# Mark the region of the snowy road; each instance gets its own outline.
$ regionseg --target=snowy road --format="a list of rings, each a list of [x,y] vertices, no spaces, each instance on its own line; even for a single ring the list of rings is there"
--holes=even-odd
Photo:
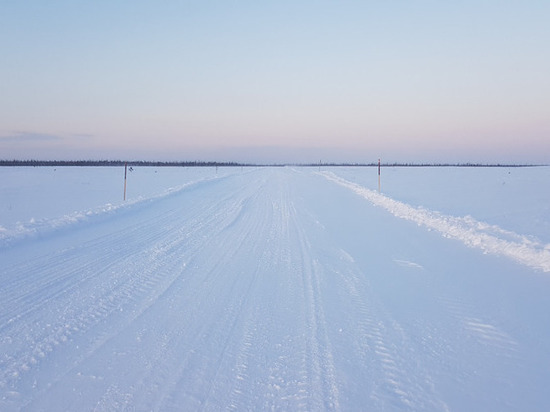
[[[550,276],[545,272],[444,236],[411,220],[401,219],[314,169],[262,168],[199,182],[169,195],[133,205],[62,230],[0,248],[0,410],[413,410],[547,410],[550,405],[546,394],[550,378]]]

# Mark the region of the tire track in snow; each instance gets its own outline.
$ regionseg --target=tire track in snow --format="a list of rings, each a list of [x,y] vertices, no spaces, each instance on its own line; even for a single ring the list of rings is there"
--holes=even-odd
[[[252,255],[257,257],[254,270],[254,278],[243,310],[234,332],[241,338],[233,340],[227,363],[234,372],[228,386],[216,386],[216,397],[206,403],[205,409],[219,409],[225,398],[230,400],[224,404],[231,410],[269,409],[296,410],[339,410],[338,391],[331,346],[327,335],[321,293],[318,285],[320,273],[300,222],[296,220],[296,211],[289,196],[285,175],[283,179],[278,178],[271,181],[269,190],[262,194],[254,206],[254,211],[262,214],[250,218],[266,222],[253,241]]]
[[[326,319],[324,313],[320,281],[322,274],[322,268],[318,261],[314,259],[311,247],[296,218],[296,211],[293,215],[295,227],[298,229],[302,265],[303,269],[304,295],[307,312],[307,323],[306,327],[309,333],[308,348],[311,388],[322,388],[322,392],[316,397],[323,401],[323,405],[313,405],[315,409],[340,410],[339,391],[336,381],[334,362],[331,345],[326,328]]]
[[[210,240],[206,237],[196,236],[207,225],[217,231],[224,227],[223,221],[238,213],[242,205],[233,203],[233,211],[216,203],[195,208],[204,214],[183,228],[174,224],[174,211],[153,218],[150,222],[144,221],[134,231],[128,227],[75,248],[59,252],[55,258],[48,257],[45,267],[43,257],[21,267],[17,265],[5,274],[6,279],[18,281],[3,288],[3,296],[16,295],[14,299],[4,299],[7,309],[21,312],[20,299],[25,299],[28,309],[16,317],[7,316],[8,321],[4,326],[11,327],[10,331],[3,330],[4,339],[0,344],[7,349],[1,363],[0,387],[15,387],[21,376],[28,372],[59,345],[75,336],[80,335],[109,317],[113,321],[124,308],[132,315],[122,315],[122,322],[130,321],[159,298],[161,292],[169,287],[181,272],[189,259]],[[86,357],[90,357],[111,337],[99,335]],[[122,247],[112,255],[112,245],[124,245],[129,236],[134,244],[129,248]],[[82,249],[86,249],[86,256],[92,256],[92,260],[85,259],[84,265],[78,263],[78,257],[82,258]],[[29,277],[36,271],[44,275],[30,282]],[[38,323],[46,326],[25,330],[27,325]],[[52,314],[45,320],[44,311]],[[14,352],[11,347],[18,348],[19,352]],[[26,340],[25,344],[18,342],[22,339]],[[86,291],[86,296],[81,295],[81,291]],[[177,251],[184,252],[178,257]],[[49,309],[50,302],[55,305]],[[186,230],[191,236],[184,235]],[[102,282],[106,277],[109,282]]]
[[[489,253],[508,257],[522,264],[544,272],[550,272],[550,244],[545,245],[533,240],[502,229],[495,225],[490,225],[477,221],[471,217],[458,217],[450,216],[420,208],[416,208],[401,202],[394,200],[383,195],[341,178],[331,172],[320,172],[326,179],[349,189],[368,200],[374,205],[382,207],[397,217],[412,221],[431,230],[436,230],[446,237],[459,240],[469,247],[481,249],[485,253]]]
[[[187,312],[184,321],[172,331],[172,341],[168,350],[149,376],[144,377],[134,390],[139,394],[140,388],[147,389],[152,384],[161,392],[155,397],[154,409],[161,409],[185,406],[192,409],[209,409],[208,405],[212,403],[211,395],[224,389],[218,387],[218,375],[231,351],[231,339],[244,311],[243,306],[247,300],[248,292],[241,294],[242,290],[250,290],[250,283],[255,281],[248,276],[240,276],[230,270],[234,261],[238,260],[244,244],[257,231],[262,229],[257,225],[263,222],[242,218],[247,214],[241,209],[211,240],[215,245],[210,244],[193,259],[198,266],[190,269],[190,283],[177,285],[169,294],[178,301],[176,305],[184,304]],[[247,209],[246,204],[253,202],[256,194],[248,194],[243,201],[236,201]],[[189,296],[192,302],[186,302],[181,298],[189,294],[184,288],[193,287],[194,296]],[[220,252],[214,259],[210,258],[213,249]],[[174,363],[181,354],[185,355]],[[164,371],[159,375],[156,370]],[[224,309],[221,313],[215,309]],[[203,320],[197,325],[197,319]]]
[[[111,253],[117,253],[119,261],[123,261],[135,253],[118,246],[123,243],[120,239],[121,234],[117,232],[85,244],[57,251],[45,261],[43,256],[7,268],[3,277],[0,291],[4,296],[0,318],[0,330],[20,317],[24,316],[33,311],[38,311],[47,306],[50,301],[54,301],[62,295],[75,290],[86,288],[86,284],[97,274],[97,268],[104,266],[107,271],[111,262],[105,262],[105,256]],[[149,232],[149,236],[143,237],[140,247],[163,238],[162,232],[154,235]],[[123,237],[135,239],[140,238],[140,231],[135,228],[128,228]],[[172,217],[166,216],[155,219],[155,224],[165,224]],[[82,249],[86,250],[88,259],[82,259]],[[38,270],[42,272],[40,278],[34,275]]]
[[[327,332],[334,348],[335,379],[340,387],[342,405],[365,405],[365,409],[380,410],[437,410],[444,411],[449,409],[435,385],[436,380],[430,368],[418,363],[416,349],[419,345],[417,337],[401,325],[392,314],[392,307],[385,305],[371,285],[369,279],[378,277],[363,270],[351,255],[341,248],[323,223],[332,218],[340,221],[339,216],[325,212],[325,208],[310,208],[309,204],[304,204],[300,216],[299,222],[309,222],[308,234],[312,242],[311,248],[317,257],[317,264],[322,270],[322,293],[326,302]],[[353,381],[344,383],[351,375]],[[337,213],[346,213],[345,209]],[[420,327],[428,327],[422,323]]]
[[[84,247],[91,259],[81,264],[81,248],[71,249],[59,252],[56,257],[44,260],[38,259],[23,267],[16,266],[6,272],[8,279],[17,279],[13,284],[9,284],[2,290],[6,306],[3,312],[5,321],[0,328],[5,337],[3,343],[7,343],[6,352],[12,354],[9,359],[5,358],[2,363],[2,374],[0,378],[0,385],[16,382],[22,374],[34,367],[60,344],[66,344],[72,336],[80,334],[105,318],[111,313],[118,311],[132,296],[136,295],[136,282],[126,282],[124,276],[116,275],[105,284],[97,283],[97,277],[113,271],[118,265],[102,263],[108,251],[102,249],[103,242],[93,245],[87,243]],[[126,268],[130,267],[134,264],[133,253],[119,253],[117,263]],[[27,275],[41,272],[44,276],[27,279]],[[20,349],[17,353],[7,349],[12,347]],[[155,241],[148,237],[147,241]],[[29,330],[29,324],[34,326]]]
[[[348,301],[348,313],[350,325],[344,327],[351,330],[349,338],[354,340],[355,357],[367,375],[364,390],[369,393],[370,401],[374,410],[432,410],[445,411],[449,409],[433,385],[434,380],[429,371],[421,368],[414,362],[415,356],[413,350],[415,346],[406,332],[377,298],[368,283],[368,275],[363,273],[356,267],[354,259],[344,250],[332,251],[338,258],[329,259],[329,262],[339,262],[338,267],[328,262],[325,269],[337,276],[338,282],[345,291],[344,299]]]
[[[249,410],[262,398],[262,409],[283,409],[304,410],[305,393],[302,372],[289,370],[289,364],[300,365],[302,361],[301,351],[288,351],[288,345],[293,345],[297,340],[297,332],[291,333],[297,323],[288,324],[285,314],[289,309],[289,305],[298,300],[292,299],[298,292],[296,278],[290,274],[294,274],[291,252],[288,203],[285,190],[277,180],[269,183],[282,190],[274,197],[269,191],[263,194],[261,204],[256,205],[255,210],[264,211],[261,218],[267,223],[263,229],[265,238],[259,237],[256,250],[258,258],[254,271],[256,279],[240,333],[241,339],[234,362],[235,378],[231,391],[229,406],[230,410]],[[301,313],[293,313],[297,316],[292,320],[301,325]]]
[[[259,397],[261,390],[266,390],[265,375],[258,375],[255,367],[259,362],[258,353],[263,350],[267,350],[270,343],[265,321],[274,315],[266,312],[265,302],[258,301],[258,296],[262,296],[262,290],[265,286],[266,274],[270,272],[270,267],[284,261],[288,251],[281,240],[283,232],[286,232],[284,222],[280,222],[278,212],[280,211],[278,203],[263,192],[261,204],[256,204],[254,210],[263,212],[261,217],[257,217],[265,223],[257,235],[269,233],[266,243],[260,242],[254,244],[253,252],[258,258],[254,268],[254,280],[249,286],[247,308],[244,312],[239,334],[240,338],[234,357],[234,383],[230,385],[228,397],[229,401],[227,405],[230,410],[248,410],[255,402],[254,396]],[[281,232],[277,235],[273,229],[282,223]]]
[[[237,197],[233,194],[227,198],[229,208],[217,206],[225,214],[233,209],[229,215],[230,219],[207,226],[201,237],[208,240],[205,244],[193,251],[193,260],[185,269],[187,281],[178,281],[156,300],[150,312],[142,314],[143,322],[147,324],[151,322],[149,318],[159,312],[172,314],[174,326],[169,326],[165,338],[167,343],[155,358],[149,373],[141,377],[131,390],[135,393],[137,404],[148,405],[153,409],[195,404],[196,409],[203,401],[199,394],[212,383],[208,376],[212,369],[217,369],[215,360],[204,358],[201,354],[214,334],[216,346],[225,338],[220,333],[228,332],[225,325],[230,324],[238,312],[239,306],[237,302],[229,301],[223,313],[209,313],[210,303],[218,299],[229,299],[235,291],[237,277],[233,280],[233,284],[221,291],[218,282],[225,263],[232,260],[253,227],[241,232],[222,248],[215,249],[223,253],[214,260],[201,258],[203,249],[210,250],[212,242],[225,243],[224,233],[241,218],[247,199],[239,192]],[[181,382],[185,383],[185,397],[178,400],[170,399],[179,392],[178,387]],[[186,376],[189,369],[194,371],[193,380]],[[178,319],[179,307],[184,317]],[[221,359],[227,345],[222,345]],[[196,304],[190,306],[185,297]],[[143,394],[149,394],[148,398],[144,399]],[[197,319],[203,319],[200,323],[196,323]],[[211,353],[217,353],[217,348]]]
[[[276,186],[276,190],[271,189],[262,195],[260,204],[256,204],[254,210],[264,211],[261,219],[267,223],[263,228],[264,233],[259,235],[256,251],[258,257],[255,269],[255,278],[243,321],[239,328],[241,337],[234,358],[233,369],[235,373],[228,404],[230,410],[247,410],[260,407],[264,409],[307,410],[319,409],[312,405],[321,405],[317,388],[311,386],[311,356],[308,351],[309,331],[306,335],[306,313],[309,305],[305,303],[303,298],[302,267],[301,255],[296,247],[295,230],[285,181],[277,179],[269,183]]]
[[[518,343],[509,335],[498,327],[487,320],[483,319],[482,315],[476,313],[472,307],[462,299],[441,297],[440,300],[442,303],[461,326],[467,335],[471,336],[478,341],[479,344],[489,347],[493,352],[498,354],[505,359],[517,359],[518,353]]]

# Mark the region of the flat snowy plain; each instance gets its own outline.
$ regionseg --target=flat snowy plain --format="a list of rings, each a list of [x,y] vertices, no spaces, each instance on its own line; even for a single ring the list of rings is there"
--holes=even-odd
[[[210,410],[549,411],[550,405],[550,168],[383,168],[379,195],[376,168],[137,168],[128,175],[127,202],[123,202],[123,168],[104,167],[2,167],[0,173],[0,410],[87,411]]]

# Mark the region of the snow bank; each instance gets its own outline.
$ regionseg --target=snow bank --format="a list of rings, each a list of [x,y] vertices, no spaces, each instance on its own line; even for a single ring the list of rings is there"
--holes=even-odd
[[[412,221],[431,230],[435,230],[439,232],[445,237],[459,240],[469,247],[478,248],[487,253],[506,256],[520,263],[545,272],[550,272],[550,244],[544,244],[536,239],[505,230],[496,225],[491,225],[478,221],[470,216],[458,217],[446,215],[419,207],[414,207],[402,202],[397,201],[379,193],[343,179],[330,172],[320,172],[325,178],[349,189],[368,200],[373,204],[384,208],[397,217]]]

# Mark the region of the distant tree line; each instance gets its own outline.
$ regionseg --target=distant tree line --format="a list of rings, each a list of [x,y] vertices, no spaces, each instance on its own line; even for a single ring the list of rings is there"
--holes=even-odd
[[[110,160],[76,160],[72,161],[46,160],[0,160],[0,166],[55,166],[59,167],[64,166],[123,166],[126,164],[129,166],[148,166],[161,167],[165,166],[176,167],[210,167],[214,166],[225,167],[248,166],[255,166],[248,164],[243,164],[235,162],[214,162],[210,161],[206,162],[202,161],[182,161],[178,162],[174,161],[165,162],[161,161],[132,161]]]
[[[281,163],[277,164],[256,164],[232,162],[196,161],[133,161],[111,160],[4,160],[0,160],[0,166],[54,166],[58,167],[65,166],[123,166],[127,163],[128,166],[181,167],[250,167],[275,166],[279,167],[288,165],[306,167],[371,167],[378,166],[378,163],[340,163],[322,162],[318,163],[288,164]],[[382,163],[381,166],[386,167],[523,167],[544,166],[540,164],[505,164],[459,163]]]
[[[470,163],[381,163],[381,167],[526,167],[545,166],[541,164],[502,164],[498,163],[494,164]],[[295,166],[320,167],[318,166],[327,167],[339,167],[343,166],[350,167],[377,167],[379,163],[371,163],[313,163],[298,165]]]

